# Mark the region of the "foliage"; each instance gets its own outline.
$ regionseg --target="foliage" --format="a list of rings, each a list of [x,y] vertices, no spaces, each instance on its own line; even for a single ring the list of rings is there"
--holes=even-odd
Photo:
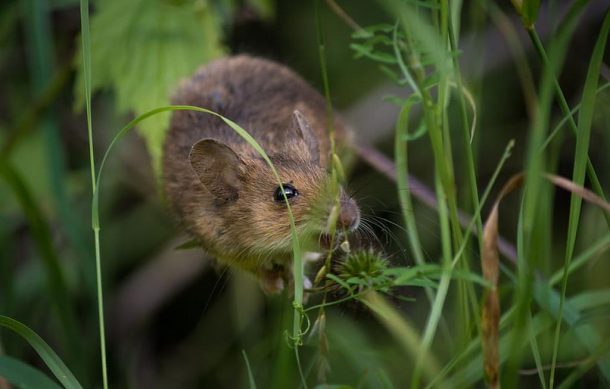
[[[191,75],[198,67],[223,53],[220,38],[221,21],[211,2],[203,1],[138,0],[133,1],[108,0],[99,2],[91,22],[91,45],[92,91],[109,88],[115,92],[117,111],[125,113],[133,112],[138,115],[169,103],[169,98],[179,81]],[[161,114],[141,126],[140,135],[145,138],[156,172],[160,169],[161,148],[169,119],[169,114]],[[82,65],[78,62],[79,78],[75,84],[76,102],[81,108],[84,101]]]
[[[610,13],[603,1],[550,2],[517,0],[501,5],[484,1],[381,0],[377,3],[328,1],[315,3],[260,0],[107,0],[95,2],[89,27],[87,6],[83,6],[81,44],[74,50],[78,1],[70,0],[43,2],[29,0],[0,6],[0,78],[6,92],[0,98],[0,328],[0,376],[19,387],[125,387],[155,385],[162,387],[315,387],[319,388],[525,386],[543,387],[607,386],[610,381],[609,286],[610,213],[607,200],[609,131],[607,47]],[[209,272],[199,250],[176,250],[197,247],[178,235],[157,195],[133,167],[153,171],[136,156],[141,152],[126,135],[133,127],[145,139],[156,174],[169,111],[182,108],[210,113],[205,107],[168,107],[173,88],[199,66],[226,52],[247,50],[259,43],[270,49],[272,58],[288,63],[313,84],[324,88],[331,122],[333,104],[357,101],[354,91],[370,99],[355,108],[362,119],[353,123],[360,134],[375,132],[380,150],[393,154],[393,165],[374,172],[357,165],[347,187],[354,189],[362,212],[362,226],[325,259],[310,289],[297,259],[292,297],[262,296],[255,282],[237,271]],[[90,144],[84,143],[85,120],[69,110],[70,89],[75,91],[77,106],[85,102]],[[349,172],[333,154],[332,177],[344,184]],[[384,156],[359,144],[357,151],[366,161],[384,160]],[[76,58],[76,80],[69,76],[74,64],[54,63],[65,55]],[[256,147],[256,142],[230,118],[222,119]],[[498,30],[505,39],[491,47],[484,44]],[[549,15],[556,16],[552,28],[544,24]],[[99,162],[93,150],[108,150]],[[299,260],[300,243],[294,238],[294,249]],[[92,223],[95,238],[83,226]],[[379,171],[396,182],[382,181]],[[126,113],[136,117],[124,125]]]
[[[65,388],[73,389],[80,389],[82,387],[70,371],[56,354],[43,339],[26,326],[19,322],[6,316],[0,315],[0,327],[6,327],[22,337],[35,349],[38,354],[45,362],[49,368],[55,375]],[[19,366],[22,370],[23,374],[29,374],[29,369]],[[20,379],[22,374],[17,374],[15,378]]]

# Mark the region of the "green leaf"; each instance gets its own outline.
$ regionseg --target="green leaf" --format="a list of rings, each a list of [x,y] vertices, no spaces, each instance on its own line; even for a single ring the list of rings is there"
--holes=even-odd
[[[434,273],[440,274],[442,272],[442,268],[438,264],[428,263],[424,263],[420,265],[416,265],[412,267],[396,267],[387,269],[385,273],[389,275],[396,276],[398,280],[406,280],[427,275]]]
[[[83,388],[76,379],[72,373],[58,356],[42,338],[27,326],[7,316],[0,315],[0,325],[9,329],[21,336],[32,346],[48,367],[62,384],[66,388]]]
[[[385,65],[380,65],[379,68],[386,76],[396,83],[401,86],[403,86],[407,84],[407,80],[403,78],[401,79],[399,75],[396,71]],[[391,96],[389,97],[394,98],[399,99],[394,101],[400,101],[404,100],[396,96]],[[396,104],[398,105],[402,105],[400,102]],[[386,98],[383,99],[386,100]]]
[[[347,290],[351,290],[351,286],[346,282],[340,278],[333,274],[330,273],[325,276],[340,285]]]
[[[390,64],[395,64],[396,60],[393,55],[379,51],[375,51],[373,47],[367,44],[361,44],[351,43],[350,48],[356,52],[355,58],[366,57],[378,62]]]
[[[531,29],[533,25],[537,19],[538,13],[540,6],[540,0],[512,0],[513,4],[520,16],[526,28]]]
[[[421,279],[402,280],[399,282],[393,282],[394,287],[395,286],[410,286],[426,288],[430,288],[437,289],[439,284],[431,280],[424,278],[419,278]]]
[[[537,19],[538,13],[540,6],[540,0],[524,0],[521,12],[521,15],[526,27],[531,28]]]
[[[492,284],[486,280],[480,275],[473,272],[468,271],[459,269],[454,269],[451,274],[451,278],[453,279],[466,281],[486,287],[492,287]],[[439,278],[441,276],[439,273]]]
[[[5,355],[0,355],[0,377],[4,378],[17,387],[23,389],[60,389],[60,386],[53,381],[40,371],[18,360]]]
[[[424,120],[421,120],[416,130],[412,133],[407,133],[407,134],[403,136],[403,140],[406,141],[413,141],[417,140],[423,136],[427,133],[427,129],[426,124]]]
[[[595,290],[581,293],[569,299],[570,304],[571,304],[581,313],[588,310],[602,308],[603,306],[610,305],[610,289],[603,289],[599,290]]]
[[[368,26],[356,31],[352,35],[352,39],[369,39],[373,37],[378,33],[387,33],[392,32],[394,26],[390,24],[386,23],[381,23],[383,24],[379,24]]]
[[[223,53],[219,43],[220,23],[208,2],[172,2],[160,0],[136,0],[130,1],[106,0],[98,3],[97,11],[91,19],[91,43],[92,91],[109,88],[115,92],[117,110],[122,113],[134,112],[137,116],[156,107],[167,105],[180,79],[188,77],[201,65]],[[169,113],[163,113],[141,124],[140,133],[146,141],[156,172],[160,171],[160,159],[163,140],[168,126]],[[79,63],[79,72],[75,88],[76,100],[81,108],[83,100],[83,72]],[[81,52],[76,56],[81,59]]]
[[[537,282],[534,286],[534,297],[540,306],[549,313],[557,320],[561,319],[574,333],[579,341],[591,355],[598,355],[598,351],[600,347],[604,347],[606,337],[598,329],[590,323],[583,323],[583,316],[579,310],[582,306],[577,306],[573,303],[582,304],[582,300],[578,299],[565,301],[562,311],[559,309],[562,296],[553,289],[541,282]],[[595,361],[601,375],[606,383],[610,382],[610,355],[604,353]]]

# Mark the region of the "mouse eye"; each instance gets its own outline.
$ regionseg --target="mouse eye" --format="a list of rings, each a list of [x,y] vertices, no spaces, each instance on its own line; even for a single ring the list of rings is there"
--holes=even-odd
[[[289,184],[283,184],[277,188],[274,193],[274,200],[277,202],[284,202],[284,193],[286,196],[286,198],[290,200],[298,195],[298,191],[297,190],[293,185]]]

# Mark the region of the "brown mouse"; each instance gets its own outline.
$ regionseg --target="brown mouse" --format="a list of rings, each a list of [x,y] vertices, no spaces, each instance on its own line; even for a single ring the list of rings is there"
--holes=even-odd
[[[212,110],[237,123],[252,135],[269,156],[281,178],[283,185],[279,186],[269,167],[258,153],[217,116],[194,111],[174,111],[163,150],[163,168],[164,190],[171,209],[188,232],[200,242],[205,251],[223,264],[243,269],[257,276],[265,292],[279,292],[291,279],[292,249],[289,217],[282,190],[288,198],[300,240],[318,245],[327,238],[329,213],[337,202],[329,186],[330,141],[327,129],[327,116],[324,98],[295,73],[283,65],[268,60],[242,55],[217,60],[200,69],[192,78],[182,83],[172,101],[175,105],[192,105]],[[337,231],[352,232],[359,225],[360,213],[355,201],[341,188],[339,194],[340,211],[337,220]],[[338,117],[334,122],[337,150],[344,148],[349,141],[351,133]]]

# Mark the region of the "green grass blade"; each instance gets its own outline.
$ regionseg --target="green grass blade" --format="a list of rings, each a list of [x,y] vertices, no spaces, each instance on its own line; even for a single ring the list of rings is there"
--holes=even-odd
[[[59,257],[52,241],[52,234],[51,229],[35,199],[24,180],[9,162],[0,159],[0,178],[6,181],[14,193],[28,222],[31,234],[45,270],[51,302],[58,315],[61,339],[67,346],[70,353],[75,353],[79,349],[75,337],[78,333],[76,317],[71,307],[72,302],[67,286],[64,273],[60,264]],[[74,358],[78,358],[77,354],[69,355]]]
[[[607,39],[610,28],[610,11],[605,18],[596,42],[587,73],[578,121],[578,128],[572,180],[576,185],[583,186],[588,158],[589,144],[597,87]],[[578,194],[572,194],[571,198],[564,268],[558,316],[562,316],[569,274],[569,269],[573,254],[578,230],[582,199]],[[549,387],[553,388],[556,363],[559,345],[561,326],[561,320],[558,320],[556,325],[553,352],[549,382]]]
[[[582,13],[584,8],[587,4],[587,0],[577,0],[572,6],[561,24],[563,27],[559,34],[558,40],[561,40],[563,45],[567,44],[567,38],[575,28],[577,20]],[[552,74],[555,92],[562,112],[567,117],[569,126],[575,135],[578,133],[578,127],[572,115],[565,97],[559,84],[559,82],[555,74]],[[590,159],[587,156],[587,175],[591,183],[591,185],[595,193],[604,200],[606,200],[605,194],[595,170]],[[546,67],[551,67],[551,62],[539,37],[535,29],[528,31],[531,40],[538,54],[541,58],[543,63]],[[607,224],[610,228],[610,213],[604,212],[603,214]]]
[[[579,111],[581,107],[581,103],[579,103],[566,115],[559,121],[551,133],[547,138],[543,144],[541,148],[541,152],[548,147],[548,146],[567,122]],[[596,94],[599,94],[610,87],[610,82],[606,82],[596,90]]]
[[[479,202],[478,206],[474,213],[475,216],[481,214],[482,209],[486,202],[496,181],[498,176],[512,152],[512,148],[514,147],[514,140],[511,140],[506,147],[504,152],[492,175]],[[454,256],[452,262],[452,266],[454,268],[460,258],[462,251],[466,249],[467,244],[470,237],[475,223],[478,218],[473,217],[465,230],[464,239]]]
[[[5,378],[8,382],[14,384],[17,388],[47,389],[60,389],[60,386],[40,371],[16,359],[4,355],[0,355],[0,377]]]
[[[518,267],[518,278],[513,297],[513,303],[516,307],[516,314],[512,333],[513,341],[509,342],[509,357],[503,375],[503,386],[514,387],[516,383],[524,351],[520,346],[519,341],[526,337],[527,324],[535,279],[534,269],[550,265],[549,233],[552,229],[549,206],[551,193],[548,183],[542,181],[542,174],[547,168],[546,158],[538,152],[545,139],[551,112],[556,77],[563,65],[569,46],[569,42],[581,15],[584,2],[578,0],[571,8],[559,32],[552,39],[548,59],[545,55],[543,71],[539,84],[538,102],[528,136],[525,164],[525,180],[522,211],[519,222],[518,240],[519,244]],[[544,50],[535,31],[531,28],[528,33],[541,57]]]
[[[532,353],[535,363],[540,383],[540,387],[543,389],[547,389],[545,376],[544,372],[544,368],[540,351],[538,344],[537,337],[533,330],[532,321],[531,311],[528,320],[528,330],[529,342]]]
[[[484,373],[482,368],[483,364],[482,354],[480,351],[480,340],[476,339],[468,348],[469,353],[465,353],[463,359],[468,361],[467,364],[458,369],[455,374],[445,380],[452,383],[451,387],[462,388],[466,388],[477,387],[476,383],[483,379]],[[524,349],[527,345],[528,337],[523,337],[517,340],[517,344],[512,344],[515,340],[513,339],[514,329],[507,332],[501,336],[499,348],[500,350],[500,359],[503,366],[509,357],[508,350],[514,347],[520,349]],[[551,318],[545,313],[538,313],[529,323],[533,336],[537,336],[544,332],[549,330],[553,324]],[[514,318],[516,311],[511,311],[510,314],[504,314],[501,321],[501,328],[507,326],[508,322],[507,318],[512,319]],[[465,356],[470,356],[467,360]]]
[[[84,76],[84,94],[87,122],[88,143],[89,147],[90,170],[93,198],[95,198],[96,188],[95,161],[93,139],[91,107],[91,44],[89,18],[89,0],[80,0],[80,10],[82,50],[82,68]],[[103,385],[104,389],[108,389],[108,380],[106,350],[104,310],[101,265],[99,226],[96,228],[95,224],[92,220],[92,225],[94,233],[95,257],[97,303],[101,362]]]
[[[423,343],[423,341],[416,328],[377,292],[371,290],[362,294],[359,298],[380,320],[385,327],[391,332],[407,354],[411,355],[414,360],[422,360],[422,371],[426,378],[431,381],[438,373],[439,369],[439,365],[434,355]]]
[[[242,355],[244,359],[246,366],[248,377],[249,385],[250,389],[256,389],[256,384],[254,378],[249,361],[249,360],[245,351],[246,350],[242,350]]]
[[[83,50],[82,51],[83,58],[82,59],[83,63],[85,108],[87,120],[87,125],[89,145],[90,168],[92,184],[92,190],[95,190],[95,163],[93,145],[92,123],[91,106],[91,44],[89,20],[89,0],[80,0],[81,37]]]
[[[335,155],[334,142],[334,111],[332,107],[332,103],[326,61],[326,48],[321,23],[319,11],[319,6],[320,0],[316,0],[315,7],[316,29],[316,33],[318,45],[318,51],[320,63],[320,69],[323,83],[325,99],[326,99],[327,125],[329,125],[329,134],[331,141],[331,155]]]
[[[562,320],[574,333],[579,341],[591,355],[597,355],[596,364],[606,384],[610,383],[610,355],[607,353],[600,353],[600,347],[607,347],[604,343],[605,336],[591,323],[583,322],[583,316],[576,305],[570,300],[565,301],[563,307],[562,316],[559,316],[559,308],[561,295],[556,290],[549,288],[547,284],[543,282],[537,282],[534,287],[534,297],[539,306],[551,314],[555,320]]]
[[[396,125],[395,134],[395,153],[396,177],[399,201],[409,240],[411,251],[417,264],[424,265],[425,261],[416,225],[411,198],[408,180],[408,157],[407,150],[408,120],[411,107],[411,102],[406,102],[401,109]]]
[[[582,311],[597,306],[607,304],[610,299],[610,292],[604,290],[597,292],[586,293],[566,301],[562,319],[571,328],[579,342],[583,345],[598,368],[605,382],[610,382],[610,357],[607,353],[608,344],[604,340],[604,336],[592,325],[586,322]],[[537,313],[527,324],[529,336],[517,339],[517,344],[513,344],[513,338],[514,328],[507,332],[514,320],[515,309],[512,308],[502,316],[500,327],[503,334],[500,343],[500,357],[503,364],[507,362],[508,350],[514,348],[525,349],[529,338],[538,336],[550,330],[554,323],[549,315],[555,320],[559,320],[558,312],[560,293],[549,286],[546,280],[536,280],[533,291],[533,297],[538,305],[547,312]],[[445,381],[451,382],[454,387],[470,387],[483,378],[482,359],[480,352],[480,339],[476,338],[470,343],[463,353],[450,363],[449,369],[443,369],[443,375],[447,374],[451,368],[457,365],[459,361],[468,361],[467,365],[460,368]],[[509,272],[508,276],[512,279],[516,276]]]
[[[596,242],[592,244],[581,254],[577,257],[572,260],[568,268],[568,275],[572,274],[572,273],[580,268],[589,262],[593,258],[599,255],[604,251],[610,248],[610,235],[605,236]],[[553,286],[563,280],[564,273],[564,269],[560,269],[549,279],[549,286]]]
[[[448,23],[449,15],[447,2],[440,2],[440,10],[430,11],[430,19],[421,15],[417,8],[411,7],[410,4],[393,0],[383,2],[390,14],[397,17],[404,31],[409,71],[413,76],[422,100],[423,115],[433,152],[442,246],[442,259],[445,270],[432,306],[423,335],[423,349],[427,351],[435,337],[438,323],[441,317],[451,278],[451,265],[452,251],[462,243],[463,238],[459,223],[453,160],[451,154],[451,143],[447,120],[446,107],[450,78],[453,74],[451,55],[448,45]],[[460,328],[466,331],[470,323],[469,298],[475,294],[470,284],[458,282],[459,308],[463,314],[460,318]],[[428,77],[422,62],[434,64],[434,72],[439,76],[439,82],[434,85],[439,99],[433,97],[433,91],[427,89]],[[418,388],[422,360],[417,360],[410,386]],[[459,265],[468,270],[467,255],[464,251]]]
[[[27,326],[7,316],[0,315],[0,325],[11,330],[25,339],[34,349],[65,388],[70,389],[83,389],[72,373],[58,356],[43,339]]]
[[[526,27],[530,28],[534,24],[537,19],[538,11],[540,7],[540,0],[522,0],[522,17]]]
[[[598,290],[595,290],[583,292],[573,297],[568,300],[571,304],[577,308],[579,312],[583,312],[587,310],[590,310],[607,305],[610,305],[610,289],[602,289]]]
[[[472,129],[468,122],[466,107],[466,99],[469,95],[463,83],[461,73],[459,60],[457,56],[453,56],[453,66],[455,78],[457,86],[458,98],[460,109],[460,114],[462,121],[461,125],[462,135],[461,133],[463,153],[466,158],[466,172],[467,184],[470,188],[470,195],[473,209],[478,209],[480,204],[479,193],[477,187],[477,176],[476,169],[472,147],[472,142],[476,128],[476,104],[471,100],[471,104],[473,112]],[[454,51],[458,50],[458,46],[454,32],[454,27],[450,23],[449,30],[449,38],[450,50]],[[473,213],[473,218],[476,222],[477,236],[483,236],[483,224],[479,212]],[[483,247],[482,240],[479,240],[479,252]],[[450,16],[447,20],[451,23],[452,19]]]
[[[439,206],[438,210],[439,214],[443,255],[442,265],[443,269],[436,295],[426,322],[425,329],[422,338],[422,350],[423,354],[428,353],[434,339],[437,327],[442,315],[445,301],[451,280],[451,244],[449,220],[447,207],[445,202],[439,202]],[[423,365],[424,359],[417,359],[412,379],[411,387],[415,388],[419,387],[419,382],[421,370],[427,368]],[[444,199],[444,195],[443,188],[440,181],[439,174],[435,175],[436,181],[436,185],[437,199]]]

